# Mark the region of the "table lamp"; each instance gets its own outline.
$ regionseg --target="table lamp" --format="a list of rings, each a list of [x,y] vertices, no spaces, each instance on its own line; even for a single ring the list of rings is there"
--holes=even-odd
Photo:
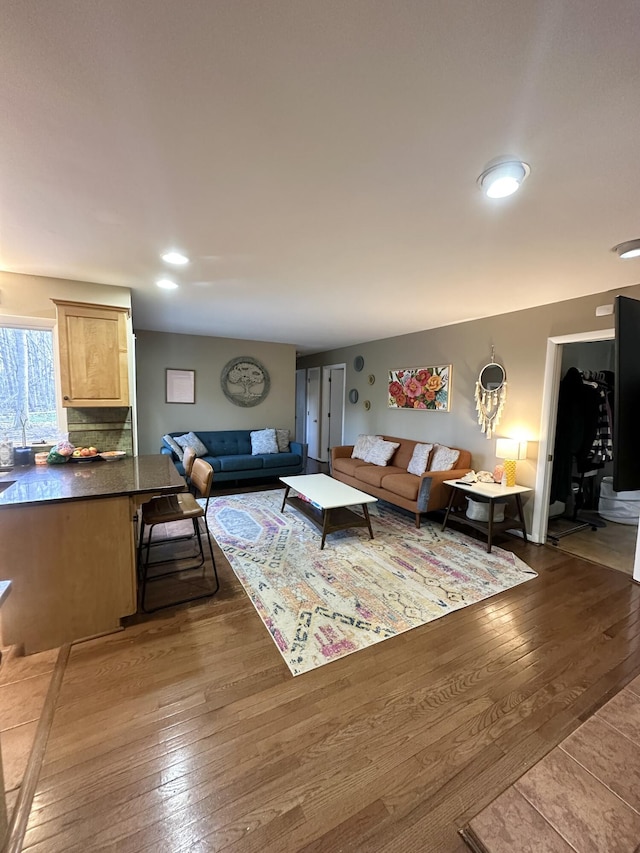
[[[498,438],[496,442],[496,457],[504,460],[504,476],[503,482],[507,487],[516,485],[516,460],[525,459],[527,455],[527,441],[520,441],[512,439]]]

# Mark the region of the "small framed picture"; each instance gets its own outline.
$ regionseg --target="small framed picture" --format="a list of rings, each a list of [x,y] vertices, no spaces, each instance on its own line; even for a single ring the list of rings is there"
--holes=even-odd
[[[166,394],[165,403],[195,404],[195,370],[166,368]]]

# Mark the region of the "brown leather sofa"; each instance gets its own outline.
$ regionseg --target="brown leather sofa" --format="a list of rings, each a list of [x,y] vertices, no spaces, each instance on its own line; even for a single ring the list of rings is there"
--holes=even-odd
[[[461,449],[455,468],[447,471],[426,471],[420,476],[410,473],[406,470],[418,441],[383,435],[383,439],[400,444],[386,466],[375,465],[356,458],[350,458],[354,445],[331,447],[331,476],[366,493],[413,512],[415,516],[416,528],[420,527],[421,513],[446,508],[451,491],[443,485],[443,481],[461,477],[471,470],[471,452]]]

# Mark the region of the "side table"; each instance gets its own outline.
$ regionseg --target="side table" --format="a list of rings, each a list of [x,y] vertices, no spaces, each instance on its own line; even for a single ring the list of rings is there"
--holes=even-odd
[[[509,529],[521,529],[525,543],[527,538],[521,495],[532,490],[528,487],[516,485],[509,487],[491,483],[463,483],[457,480],[445,480],[443,484],[452,488],[441,530],[445,529],[452,513],[456,493],[463,492],[471,496],[480,497],[488,501],[489,508],[488,512],[489,516],[488,521],[480,521],[468,518],[463,512],[453,512],[454,519],[462,524],[484,533],[487,537],[487,552],[491,551],[493,536],[494,532]],[[512,496],[515,500],[519,519],[506,519],[501,522],[494,521],[494,504]]]

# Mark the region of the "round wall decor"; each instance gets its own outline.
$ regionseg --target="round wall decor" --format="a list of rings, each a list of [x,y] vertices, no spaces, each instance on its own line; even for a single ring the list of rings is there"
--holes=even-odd
[[[348,396],[350,403],[354,404],[358,402],[359,395],[357,389],[351,389],[349,392]]]
[[[369,374],[368,379],[368,383],[369,385],[373,385],[375,382],[375,375],[371,374]]]
[[[369,411],[371,408],[371,403],[369,400],[365,400],[364,402],[364,406],[365,410]]]
[[[353,363],[354,369],[358,372],[362,371],[364,366],[364,359],[363,357],[359,355],[354,358],[354,362]]]
[[[250,407],[260,404],[266,397],[270,389],[270,379],[268,371],[257,359],[247,356],[233,358],[223,368],[220,379],[223,392],[228,400],[234,404],[243,407]]]

